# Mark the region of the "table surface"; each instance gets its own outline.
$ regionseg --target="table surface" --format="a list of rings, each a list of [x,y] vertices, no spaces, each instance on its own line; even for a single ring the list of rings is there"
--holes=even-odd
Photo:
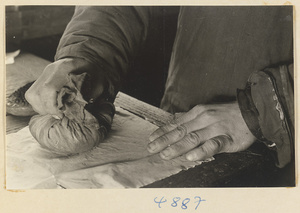
[[[235,153],[223,153],[215,156],[215,160],[195,167],[159,181],[153,183],[145,187],[149,188],[188,187],[226,187],[271,186],[294,186],[294,166],[293,164],[284,169],[279,169],[274,166],[272,153],[262,144],[256,143],[246,151]],[[26,83],[35,80],[50,62],[29,53],[22,53],[16,59],[14,64],[7,65],[6,70],[7,95]],[[159,126],[167,122],[172,116],[172,115],[160,109],[138,100],[121,92],[116,97],[115,105],[131,112]],[[8,115],[6,117],[6,132],[9,133],[15,132],[29,124],[30,117],[19,117]],[[12,78],[16,81],[12,83]]]

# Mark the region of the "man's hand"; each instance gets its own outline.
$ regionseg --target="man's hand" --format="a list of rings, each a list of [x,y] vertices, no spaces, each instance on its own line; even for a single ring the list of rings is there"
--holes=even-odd
[[[247,149],[256,139],[249,130],[242,116],[237,102],[233,102],[235,103],[210,105],[198,105],[188,112],[173,120],[164,126],[152,133],[149,139],[150,141],[148,148],[149,152],[154,153],[160,152],[160,156],[164,159],[171,159],[181,155],[186,154],[186,158],[191,161],[204,160],[215,155],[216,154],[224,152],[237,152]]]
[[[42,74],[27,91],[25,94],[26,99],[31,105],[36,112],[42,115],[49,114],[55,117],[63,118],[62,112],[58,109],[57,96],[62,87],[66,85],[68,81],[68,74],[72,72],[75,73],[80,73],[85,72],[92,69],[91,65],[86,62],[85,60],[81,59],[65,58],[67,59],[62,59],[48,65],[45,69]]]

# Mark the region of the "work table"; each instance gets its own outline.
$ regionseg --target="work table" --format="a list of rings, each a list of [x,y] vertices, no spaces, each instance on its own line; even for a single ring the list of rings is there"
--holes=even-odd
[[[260,143],[256,143],[246,151],[235,153],[224,153],[215,156],[215,160],[200,165],[172,176],[145,186],[146,188],[161,187],[215,187],[238,186],[292,186],[291,178],[292,172],[292,165],[282,170],[275,167],[273,162],[272,155],[264,145]],[[26,83],[35,80],[43,70],[46,65],[50,62],[28,53],[22,53],[16,59],[15,63],[7,66],[7,90],[6,94],[10,93]],[[123,93],[119,93],[115,101],[115,105],[124,109],[158,126],[162,125],[171,119],[172,115],[160,109],[143,102]],[[14,133],[27,125],[31,117],[19,117],[8,115],[6,117],[6,133]],[[16,76],[20,79],[17,83],[11,82],[11,78]],[[31,70],[29,75],[26,70]]]

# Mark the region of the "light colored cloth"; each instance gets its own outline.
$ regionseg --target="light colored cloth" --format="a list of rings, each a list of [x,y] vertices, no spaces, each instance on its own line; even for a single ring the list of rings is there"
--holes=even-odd
[[[157,127],[150,123],[118,107],[110,134],[106,140],[90,151],[69,157],[58,157],[41,147],[31,135],[27,126],[18,132],[7,135],[7,150],[6,185],[7,189],[56,188],[134,188],[143,186],[149,184],[177,173],[184,169],[193,167],[203,162],[190,162],[186,160],[184,156],[168,161],[162,160],[157,154],[150,156],[146,148],[148,143],[148,137]]]
[[[13,59],[19,55],[20,51],[21,50],[16,50],[16,51],[8,53],[6,53],[5,62],[5,64],[12,64],[16,61]]]

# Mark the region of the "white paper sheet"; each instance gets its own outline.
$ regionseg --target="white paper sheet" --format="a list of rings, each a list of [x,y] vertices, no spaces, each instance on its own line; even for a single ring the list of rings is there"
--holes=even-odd
[[[134,188],[143,186],[149,184],[177,173],[184,169],[188,169],[203,162],[189,162],[183,156],[169,161],[162,160],[157,154],[151,156],[146,149],[149,135],[158,127],[120,108],[117,108],[117,112],[115,116],[111,131],[104,143],[87,152],[68,157],[58,157],[41,147],[31,135],[28,126],[15,133],[7,135],[7,148],[6,157],[7,161],[6,174],[6,189],[59,188]]]

